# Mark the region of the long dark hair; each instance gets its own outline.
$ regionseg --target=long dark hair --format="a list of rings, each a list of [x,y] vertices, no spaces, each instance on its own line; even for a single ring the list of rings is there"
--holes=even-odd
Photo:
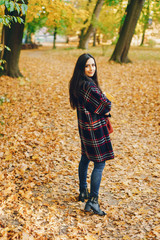
[[[98,81],[97,72],[97,67],[96,62],[93,56],[87,53],[80,55],[76,63],[72,78],[71,79],[69,85],[70,104],[73,109],[75,109],[76,108],[78,103],[79,91],[81,86],[88,77],[85,74],[85,66],[88,59],[93,58],[93,59],[95,63],[96,69],[94,75],[89,79],[92,79],[95,83],[99,89],[100,89]]]

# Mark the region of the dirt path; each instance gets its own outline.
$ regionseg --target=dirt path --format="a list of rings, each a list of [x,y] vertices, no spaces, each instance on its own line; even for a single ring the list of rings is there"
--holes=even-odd
[[[129,239],[133,240],[148,239],[160,239],[159,221],[160,217],[159,210],[159,137],[159,109],[158,100],[159,92],[158,83],[160,74],[159,61],[136,61],[132,64],[124,65],[119,65],[107,62],[106,57],[96,56],[99,74],[99,78],[103,91],[110,93],[114,96],[112,111],[112,124],[114,128],[114,132],[111,137],[115,153],[115,160],[106,163],[100,191],[100,204],[107,214],[104,218],[83,212],[84,204],[77,201],[78,191],[78,178],[77,171],[80,154],[80,145],[77,127],[76,112],[71,110],[68,99],[68,85],[77,57],[82,51],[69,51],[53,52],[49,50],[33,51],[22,51],[20,67],[26,79],[13,79],[6,77],[0,77],[0,97],[5,95],[5,101],[0,107],[0,138],[1,144],[0,155],[1,159],[0,186],[0,238],[5,239],[80,239],[84,240],[105,239]],[[91,163],[89,173],[93,167]]]

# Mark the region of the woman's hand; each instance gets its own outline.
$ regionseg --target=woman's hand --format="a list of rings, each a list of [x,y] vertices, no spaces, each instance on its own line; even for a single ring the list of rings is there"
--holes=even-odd
[[[106,118],[110,117],[111,117],[111,116],[110,112],[109,112],[105,114],[105,117],[108,117]]]

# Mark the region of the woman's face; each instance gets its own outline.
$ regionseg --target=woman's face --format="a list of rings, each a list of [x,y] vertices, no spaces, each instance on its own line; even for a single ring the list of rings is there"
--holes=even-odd
[[[85,68],[85,75],[89,77],[91,77],[95,74],[96,68],[95,62],[93,58],[89,58],[86,63]]]

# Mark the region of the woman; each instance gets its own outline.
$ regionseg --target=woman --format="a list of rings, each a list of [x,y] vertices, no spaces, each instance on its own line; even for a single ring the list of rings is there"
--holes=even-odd
[[[79,200],[83,202],[86,198],[88,200],[85,206],[85,210],[89,211],[92,209],[94,213],[101,215],[105,215],[105,212],[100,209],[98,202],[98,198],[100,183],[101,183],[102,173],[105,166],[105,161],[109,160],[114,158],[114,155],[109,135],[106,124],[105,118],[110,115],[109,113],[111,109],[111,103],[102,92],[99,86],[97,74],[97,69],[96,62],[93,56],[89,54],[82,54],[78,59],[74,70],[73,75],[70,81],[69,89],[70,97],[70,104],[73,109],[77,109],[78,123],[79,133],[81,141],[81,158],[78,171],[79,173],[79,188],[80,192],[79,196]],[[90,161],[94,161],[94,168],[91,175],[90,194],[88,193],[87,186],[87,176],[88,166]]]

